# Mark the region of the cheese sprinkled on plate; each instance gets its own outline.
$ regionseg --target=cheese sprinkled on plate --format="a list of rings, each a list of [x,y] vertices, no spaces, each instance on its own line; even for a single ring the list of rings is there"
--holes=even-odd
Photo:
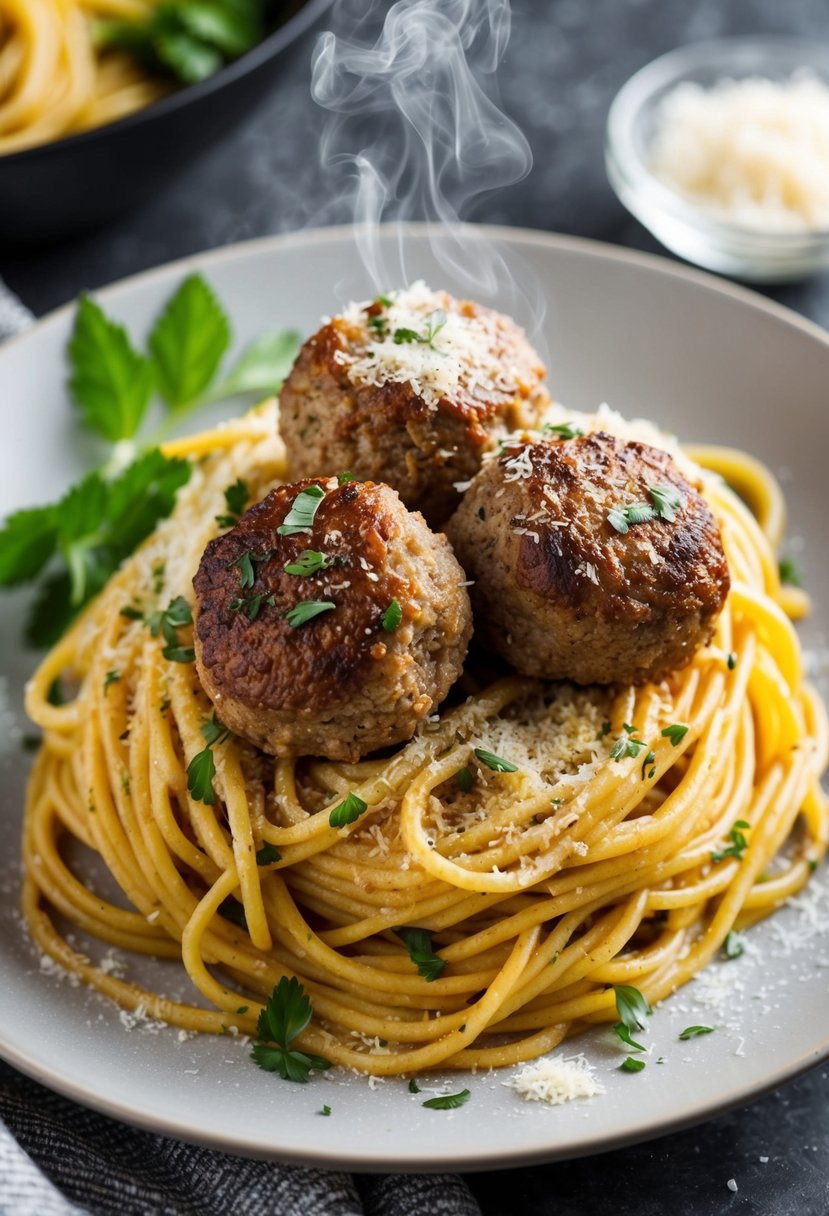
[[[543,1057],[526,1065],[503,1084],[513,1089],[527,1101],[543,1101],[553,1106],[578,1098],[589,1098],[604,1092],[604,1088],[595,1076],[593,1067],[582,1053],[571,1057]]]

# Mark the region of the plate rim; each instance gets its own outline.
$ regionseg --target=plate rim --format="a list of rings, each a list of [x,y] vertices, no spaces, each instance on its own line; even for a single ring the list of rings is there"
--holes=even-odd
[[[550,1143],[522,1151],[510,1148],[503,1155],[486,1151],[434,1150],[427,1162],[416,1151],[401,1154],[399,1150],[378,1156],[376,1147],[361,1155],[339,1152],[334,1144],[298,1151],[265,1144],[254,1145],[231,1131],[193,1130],[174,1117],[130,1109],[128,1100],[90,1092],[72,1079],[53,1075],[28,1051],[7,1043],[0,1027],[0,1059],[50,1090],[97,1112],[143,1130],[252,1159],[266,1159],[315,1168],[384,1173],[482,1172],[595,1155],[667,1136],[753,1101],[829,1059],[829,1030],[819,1044],[801,1052],[794,1059],[716,1099],[698,1099],[675,1116],[637,1129],[608,1132],[579,1145],[568,1144],[558,1152],[551,1136]],[[527,247],[539,246],[624,264],[683,281],[724,296],[797,330],[829,350],[829,330],[749,288],[660,255],[613,245],[599,240],[526,228],[476,224],[467,226],[491,238]],[[274,253],[297,244],[315,248],[353,239],[354,225],[348,224],[273,234],[183,256],[92,289],[95,297],[108,302],[129,294],[136,288],[183,273],[198,271],[208,274],[214,265]],[[63,322],[77,304],[75,298],[45,314],[21,333],[0,344],[0,356]],[[427,236],[433,227],[426,222],[402,224],[404,231],[415,237]],[[381,227],[381,239],[395,237],[401,226],[388,224]]]

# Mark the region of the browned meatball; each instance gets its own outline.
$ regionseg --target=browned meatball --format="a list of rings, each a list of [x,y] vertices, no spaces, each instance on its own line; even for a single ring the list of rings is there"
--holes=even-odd
[[[356,305],[327,323],[305,343],[280,393],[280,426],[294,477],[314,476],[322,470],[351,470],[356,476],[390,483],[409,507],[419,509],[433,527],[442,524],[459,503],[455,485],[473,477],[493,436],[536,424],[550,399],[541,385],[545,370],[522,330],[506,316],[416,284],[407,290],[366,305]]]
[[[729,573],[717,524],[702,496],[685,479],[668,453],[639,442],[623,442],[603,432],[567,440],[520,443],[484,465],[447,529],[456,552],[471,579],[477,636],[524,674],[585,683],[638,683],[660,679],[685,665],[710,636],[729,589]]]
[[[471,633],[471,612],[462,572],[444,536],[432,534],[419,514],[409,512],[389,486],[330,478],[279,487],[244,514],[236,527],[208,543],[193,583],[196,591],[195,637],[196,661],[201,681],[223,724],[268,752],[287,751],[352,762],[372,750],[410,738],[421,721],[444,697],[460,672]]]

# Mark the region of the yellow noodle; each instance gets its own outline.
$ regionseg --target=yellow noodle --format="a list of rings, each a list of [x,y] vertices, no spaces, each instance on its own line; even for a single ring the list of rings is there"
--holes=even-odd
[[[169,662],[143,622],[120,614],[126,603],[151,612],[177,594],[192,599],[190,579],[224,505],[224,489],[242,475],[258,498],[287,474],[268,408],[226,427],[168,445],[168,452],[201,458],[175,509],[44,660],[27,687],[27,712],[46,733],[30,784],[24,837],[25,911],[36,942],[56,961],[123,1006],[192,1030],[254,1032],[258,1011],[281,975],[299,977],[316,1012],[300,1046],[347,1067],[387,1076],[427,1069],[500,1066],[541,1055],[591,1022],[615,1018],[612,984],[633,983],[652,1001],[667,996],[707,964],[732,928],[753,924],[799,890],[827,848],[829,813],[819,782],[829,751],[825,707],[804,681],[799,643],[788,619],[808,605],[779,586],[775,549],[784,528],[783,498],[767,470],[741,453],[705,450],[695,454],[738,489],[758,518],[716,478],[706,491],[722,530],[734,584],[712,641],[666,683],[604,693],[610,731],[583,773],[567,762],[548,777],[532,766],[499,775],[477,765],[472,752],[508,721],[519,742],[561,691],[513,677],[474,692],[387,759],[350,764],[264,756],[237,738],[214,744],[216,804],[208,806],[187,792],[187,765],[204,746],[201,728],[213,713],[192,665]],[[58,913],[85,934],[122,949],[177,961],[194,989],[191,1003],[120,981],[69,946],[56,927]],[[429,929],[444,970],[431,982],[419,974],[396,930],[403,925]],[[116,881],[125,901],[118,907],[78,874],[79,855],[92,849]],[[368,805],[355,824],[331,828],[328,811],[351,790]],[[608,746],[633,723],[644,753],[613,761]],[[717,860],[737,819],[748,823],[746,853]],[[48,691],[58,676],[74,694],[64,706],[50,705]],[[472,793],[459,793],[456,776],[465,767],[478,774]],[[660,732],[676,722],[689,728],[675,744]],[[280,858],[259,866],[255,855],[267,843]]]

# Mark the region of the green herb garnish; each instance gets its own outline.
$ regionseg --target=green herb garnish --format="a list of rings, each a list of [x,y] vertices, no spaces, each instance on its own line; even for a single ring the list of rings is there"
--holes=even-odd
[[[335,608],[335,604],[330,601],[316,601],[310,600],[301,602],[282,614],[292,628],[297,628],[319,615]]]
[[[216,520],[221,527],[234,527],[244,511],[250,496],[247,483],[240,478],[234,483],[226,488],[224,492],[227,513],[216,516]]]
[[[780,582],[785,585],[789,585],[797,587],[802,587],[803,583],[803,578],[794,561],[791,557],[784,557],[779,560],[778,569]]]
[[[147,624],[153,637],[157,637],[161,632],[166,644],[162,651],[163,656],[171,661],[186,663],[193,662],[195,658],[194,648],[179,645],[178,630],[193,624],[192,611],[187,601],[181,596],[176,596],[165,609],[154,612],[147,619]]]
[[[382,626],[385,632],[393,632],[397,630],[402,621],[402,609],[400,604],[397,599],[392,599],[389,605],[385,611],[382,618]]]
[[[648,486],[648,492],[656,515],[667,522],[673,522],[676,517],[676,513],[681,507],[683,503],[683,497],[674,487],[663,485]]]
[[[750,824],[744,820],[737,820],[728,835],[732,843],[723,850],[712,851],[711,859],[714,863],[718,863],[730,857],[741,860],[748,845],[748,840],[744,833],[744,829],[750,829]]]
[[[215,718],[202,724],[201,731],[207,746],[195,755],[187,767],[188,789],[193,798],[211,806],[215,804],[216,795],[213,783],[216,771],[212,750],[213,745],[225,742],[231,735],[230,730],[218,723]]]
[[[110,685],[121,680],[123,675],[118,671],[113,669],[108,671],[106,674],[103,685],[103,690],[105,695]]]
[[[686,1028],[678,1036],[680,1040],[684,1041],[712,1033],[713,1033],[715,1028],[709,1026],[699,1025],[695,1025]]]
[[[647,1050],[644,1046],[636,1042],[631,1036],[630,1030],[621,1022],[613,1025],[613,1030],[620,1040],[633,1050],[641,1052]]]
[[[327,569],[331,564],[328,558],[321,552],[312,550],[303,550],[295,560],[287,563],[283,567],[284,571],[292,576],[307,577],[317,574]]]
[[[323,1070],[332,1066],[327,1059],[292,1049],[291,1044],[309,1025],[312,1015],[311,1003],[301,983],[294,977],[289,978],[282,976],[258,1017],[256,1034],[259,1041],[251,1049],[251,1057],[257,1065],[267,1071],[278,1072],[283,1079],[300,1083],[308,1082],[311,1070]]]
[[[423,334],[408,328],[396,328],[393,334],[393,340],[395,344],[417,343],[427,345],[433,349],[438,349],[434,344],[435,339],[447,323],[448,319],[446,312],[442,309],[436,309],[427,320]]]
[[[474,785],[474,780],[471,772],[466,766],[458,771],[456,775],[456,782],[460,790],[465,793],[469,793],[472,789]]]
[[[396,930],[397,935],[402,939],[408,950],[410,959],[416,966],[419,974],[428,982],[432,982],[438,979],[445,968],[446,960],[435,954],[432,948],[432,937],[428,931],[420,928],[401,928]]]
[[[312,484],[298,493],[282,525],[277,528],[278,534],[285,536],[311,532],[315,516],[326,491],[316,484]]]
[[[411,1094],[417,1094],[422,1091],[414,1078],[411,1078],[408,1083],[408,1092]]]
[[[267,841],[256,853],[255,857],[258,866],[266,866],[281,861],[282,856],[278,849]]]
[[[507,760],[483,749],[475,748],[474,753],[475,757],[483,764],[495,772],[506,773],[518,771],[518,766]]]
[[[344,800],[331,810],[329,817],[329,825],[334,828],[342,828],[354,822],[367,810],[368,804],[353,792],[349,792]]]
[[[689,726],[684,724],[676,723],[665,727],[661,731],[662,736],[668,738],[673,746],[677,747],[689,730]]]
[[[741,956],[744,952],[745,948],[743,939],[741,935],[732,929],[727,934],[724,941],[721,953],[723,958],[729,960],[735,959]]]
[[[640,991],[634,987],[625,985],[618,985],[613,988],[615,998],[616,1008],[621,1022],[629,1032],[645,1030],[645,1018],[651,1013],[651,1009],[646,999]]]
[[[623,1071],[630,1073],[635,1073],[641,1071],[645,1068],[645,1061],[643,1060],[628,1056],[619,1067]]]
[[[547,423],[542,426],[542,434],[548,435],[552,435],[564,440],[571,440],[574,438],[584,436],[584,431],[572,423],[568,422],[560,424],[553,424]]]
[[[429,1109],[444,1110],[455,1109],[465,1104],[471,1096],[470,1090],[465,1089],[457,1093],[439,1096],[424,1101],[421,1105]]]

